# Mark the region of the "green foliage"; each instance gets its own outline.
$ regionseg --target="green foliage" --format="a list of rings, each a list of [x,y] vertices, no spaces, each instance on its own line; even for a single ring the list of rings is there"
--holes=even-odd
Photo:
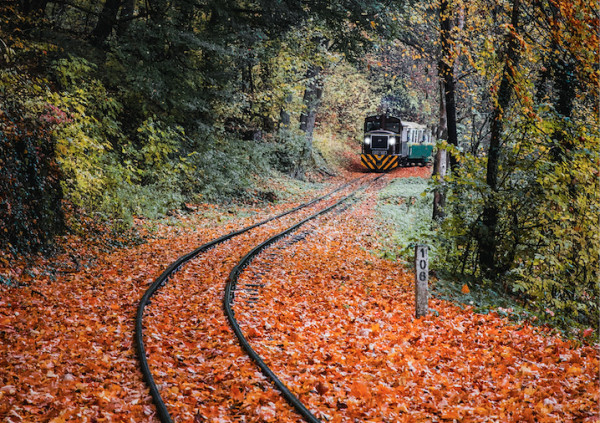
[[[316,131],[314,145],[329,163],[343,167],[349,167],[351,159],[348,155],[348,150],[353,151],[358,154],[362,143],[363,125],[365,116],[375,111],[381,102],[381,95],[374,92],[367,73],[350,64],[340,61],[333,65],[327,70],[324,86],[323,100],[318,120],[319,124]]]
[[[320,121],[323,127],[342,138],[348,138],[361,142],[363,130],[363,124],[365,116],[377,109],[380,103],[381,97],[373,92],[370,82],[365,73],[346,63],[340,62],[328,70],[325,83],[322,107],[323,111],[320,115]]]
[[[103,85],[91,75],[95,66],[81,58],[60,59],[54,67],[55,76],[62,92],[48,92],[48,102],[58,110],[65,113],[67,117],[58,123],[54,136],[56,141],[57,159],[64,174],[62,183],[66,198],[77,206],[93,210],[102,199],[108,183],[107,173],[112,171],[106,168],[106,160],[112,147],[111,138],[115,143],[121,137],[117,115],[120,110],[120,104],[109,97]]]
[[[182,177],[191,170],[186,157],[182,157],[181,149],[185,141],[185,133],[181,127],[167,125],[151,117],[143,121],[133,136],[126,139],[121,129],[122,106],[93,75],[96,66],[82,58],[59,59],[54,67],[55,75],[62,92],[49,93],[49,100],[57,110],[64,110],[68,117],[57,126],[55,133],[58,155],[57,159],[65,176],[62,182],[66,198],[83,211],[95,213],[101,220],[116,220],[123,229],[130,224],[134,215],[157,217],[181,205],[185,198],[182,192]]]
[[[598,151],[600,144],[597,135],[587,134],[580,138],[580,143],[570,154],[568,160],[556,163],[551,160],[540,161],[535,181],[539,186],[540,199],[535,210],[537,225],[533,224],[529,234],[531,241],[537,248],[524,251],[514,272],[516,281],[513,289],[527,293],[534,301],[537,309],[549,308],[557,313],[556,320],[565,315],[581,323],[598,322],[600,290],[598,285],[600,276],[599,266],[600,236],[598,229],[598,217],[600,213],[600,186],[598,178]]]
[[[253,176],[265,172],[268,167],[266,160],[268,155],[264,144],[253,141],[247,141],[225,137],[215,137],[211,137],[204,145],[207,145],[189,158],[192,171],[187,177],[187,182],[191,191],[197,193],[198,197],[206,201],[216,201],[220,202],[241,201],[252,198]]]
[[[272,143],[266,147],[269,166],[276,170],[292,176],[297,170],[302,158],[305,154],[306,143],[304,138],[304,134],[299,131],[283,128],[278,131]]]
[[[191,170],[190,166],[187,162],[188,158],[180,157],[181,147],[186,141],[185,132],[181,126],[167,126],[154,118],[149,118],[137,129],[138,135],[137,145],[141,145],[140,149],[134,149],[131,144],[123,148],[125,155],[128,159],[125,163],[130,165],[134,163],[135,171],[137,177],[135,181],[144,185],[156,183],[162,180],[175,179]]]
[[[36,252],[50,245],[53,237],[64,230],[63,213],[61,206],[62,194],[60,183],[60,172],[55,157],[55,144],[50,136],[50,121],[54,118],[51,112],[37,96],[47,81],[13,69],[0,70],[0,251],[15,254]],[[0,259],[6,258],[0,253]]]
[[[569,152],[569,158],[563,161],[556,161],[551,154],[552,140],[546,138],[534,127],[529,127],[527,135],[513,144],[513,148],[504,150],[500,191],[491,193],[485,181],[485,159],[467,154],[460,155],[462,165],[457,174],[447,179],[448,189],[448,217],[443,223],[440,241],[446,268],[453,269],[458,273],[480,277],[476,256],[479,238],[486,235],[481,233],[481,215],[485,198],[494,202],[500,211],[499,230],[498,280],[495,288],[511,293],[525,301],[530,310],[537,312],[547,320],[563,326],[569,324],[598,325],[598,290],[600,242],[597,219],[600,212],[600,188],[598,182],[598,137],[581,126],[576,148]],[[553,313],[543,313],[547,308]]]
[[[59,173],[54,157],[53,143],[44,127],[29,126],[3,121],[0,126],[0,249],[16,255],[20,252],[35,252],[51,244],[52,237],[63,230],[63,214],[61,208],[62,192],[58,183]],[[11,119],[11,115],[5,114],[1,117]],[[11,114],[20,111],[12,109]]]

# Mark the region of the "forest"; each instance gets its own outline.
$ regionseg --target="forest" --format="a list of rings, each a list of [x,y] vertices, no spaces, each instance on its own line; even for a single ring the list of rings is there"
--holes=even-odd
[[[377,192],[365,189],[332,217],[274,246],[265,271],[247,269],[239,278],[255,290],[246,303],[234,303],[246,334],[304,402],[324,421],[597,421],[598,380],[600,217],[600,10],[596,1],[568,0],[4,0],[0,6],[0,418],[10,421],[156,421],[158,403],[145,389],[132,344],[135,309],[145,289],[171,263],[209,240],[258,222],[332,189],[370,175],[360,165],[364,118],[381,112],[426,125],[435,137],[435,153],[429,166],[399,169],[372,180]],[[248,246],[237,240],[227,249],[210,252],[188,266],[148,303],[146,331],[147,355],[169,410],[181,421],[294,421],[298,418],[232,345],[232,333],[212,292],[230,277],[217,264],[234,265]],[[433,292],[427,318],[412,317],[411,255],[416,243],[428,244]],[[261,243],[276,230],[264,227],[247,239]],[[267,275],[277,261],[281,280],[269,284]],[[234,368],[250,382],[245,387],[232,382]],[[191,358],[190,344],[203,356]],[[197,341],[184,337],[203,330]]]
[[[80,1],[25,0],[4,2],[1,11],[1,171],[0,241],[3,261],[51,250],[58,235],[99,231],[89,223],[101,223],[114,236],[130,229],[135,216],[154,218],[192,202],[264,201],[274,196],[260,180],[283,175],[302,180],[312,173],[333,174],[360,145],[362,118],[376,110],[400,110],[405,119],[428,123],[439,140],[434,175],[434,241],[438,269],[476,280],[479,285],[515,296],[539,311],[549,310],[558,324],[598,324],[598,10],[594,2],[580,1],[333,1],[191,1],[134,0]]]

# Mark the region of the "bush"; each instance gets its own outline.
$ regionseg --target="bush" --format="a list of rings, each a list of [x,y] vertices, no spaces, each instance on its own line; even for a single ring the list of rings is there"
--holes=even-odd
[[[553,139],[545,138],[542,131],[531,128],[523,140],[510,140],[515,146],[503,149],[501,187],[497,192],[490,192],[485,180],[485,159],[466,154],[461,156],[461,166],[454,176],[448,178],[447,217],[443,224],[440,239],[444,267],[456,276],[474,277],[482,284],[518,298],[528,309],[538,313],[550,322],[564,328],[581,325],[598,326],[599,316],[598,296],[600,237],[598,230],[598,216],[600,212],[600,193],[597,166],[598,137],[580,126],[577,144],[559,161],[551,154]],[[478,243],[483,235],[481,218],[484,200],[493,201],[499,211],[497,267],[498,273],[495,280],[484,280],[478,267]]]
[[[9,70],[1,70],[0,75],[0,86],[4,87],[0,95],[0,250],[9,252],[15,255],[35,252],[50,245],[54,236],[64,230],[64,216],[61,208],[63,195],[60,184],[61,174],[55,158],[55,143],[50,135],[52,113],[38,97],[41,87],[46,81],[32,77],[28,74]]]

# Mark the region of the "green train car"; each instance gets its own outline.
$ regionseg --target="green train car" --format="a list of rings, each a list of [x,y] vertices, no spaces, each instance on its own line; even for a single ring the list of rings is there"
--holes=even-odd
[[[363,166],[370,170],[379,172],[388,171],[399,166],[412,166],[417,165],[424,166],[432,161],[434,143],[430,130],[424,125],[413,122],[402,121],[399,117],[385,114],[366,117],[364,127],[364,137],[361,156],[361,162]]]
[[[403,143],[406,141],[408,153],[404,163],[407,165],[426,165],[432,161],[434,144],[433,141],[431,131],[424,125],[412,122],[403,122],[402,139]]]

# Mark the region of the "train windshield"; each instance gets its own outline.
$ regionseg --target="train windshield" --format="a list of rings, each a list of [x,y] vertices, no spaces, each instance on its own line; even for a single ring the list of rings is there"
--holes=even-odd
[[[365,132],[368,132],[377,130],[381,129],[381,121],[379,120],[367,120],[365,123]]]
[[[380,130],[384,130],[396,133],[400,133],[401,129],[401,122],[398,118],[390,116],[381,115],[379,116],[372,116],[365,119],[365,132],[375,131]]]

